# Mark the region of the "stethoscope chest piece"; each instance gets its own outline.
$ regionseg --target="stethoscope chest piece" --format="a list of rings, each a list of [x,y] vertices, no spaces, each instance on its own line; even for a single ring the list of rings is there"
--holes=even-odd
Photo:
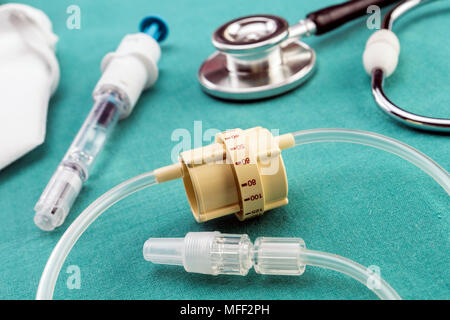
[[[266,15],[256,15],[244,17],[230,21],[217,29],[213,36],[212,41],[218,51],[209,57],[202,65],[199,70],[198,77],[203,89],[209,94],[216,97],[233,100],[248,100],[266,98],[284,93],[300,85],[311,75],[314,68],[316,58],[315,53],[309,46],[295,38],[289,38],[289,26],[286,20],[278,16]]]

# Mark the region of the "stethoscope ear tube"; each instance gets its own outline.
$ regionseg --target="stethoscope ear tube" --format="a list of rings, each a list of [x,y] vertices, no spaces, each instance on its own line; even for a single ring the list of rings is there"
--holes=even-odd
[[[307,18],[314,22],[316,26],[315,34],[320,35],[326,33],[339,27],[344,24],[357,18],[363,16],[367,13],[367,8],[372,5],[383,7],[396,3],[399,0],[360,0],[356,1],[349,1],[313,12],[307,15]]]

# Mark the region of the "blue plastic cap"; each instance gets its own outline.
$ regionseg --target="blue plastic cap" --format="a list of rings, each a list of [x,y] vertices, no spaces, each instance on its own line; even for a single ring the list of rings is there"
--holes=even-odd
[[[152,16],[154,15],[145,17],[141,20],[139,28],[140,32],[144,33],[152,37],[158,42],[162,42],[167,38],[169,29],[167,24],[164,19],[158,16]]]

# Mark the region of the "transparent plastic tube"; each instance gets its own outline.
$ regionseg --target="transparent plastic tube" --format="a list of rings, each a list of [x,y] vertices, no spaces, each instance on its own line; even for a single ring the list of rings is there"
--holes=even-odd
[[[62,266],[68,254],[78,239],[91,223],[107,209],[116,202],[137,191],[157,183],[153,171],[136,177],[126,181],[109,191],[99,198],[85,210],[79,216],[66,231],[54,249],[47,263],[41,278],[38,289],[36,299],[52,299],[55,284]],[[424,154],[407,145],[393,139],[373,133],[353,130],[337,129],[318,129],[314,130],[307,130],[294,133],[295,145],[299,145],[318,142],[335,141],[363,144],[393,153],[409,161],[427,173],[434,179],[450,194],[450,179],[448,173],[436,163]]]
[[[377,295],[380,299],[387,300],[400,300],[401,298],[393,288],[384,280],[380,277],[374,278],[374,274],[369,271],[368,269],[357,263],[341,256],[336,255],[319,251],[309,250],[306,249],[299,252],[299,258],[305,265],[316,266],[333,270],[347,275],[358,281],[367,287]],[[373,278],[374,280],[374,284],[369,286],[369,285]]]
[[[422,170],[435,180],[450,196],[450,177],[446,170],[426,155],[408,145],[394,139],[375,133],[363,131],[342,129],[314,129],[312,130],[306,130],[293,133],[296,146],[306,144],[321,142],[345,142],[366,145],[392,153],[410,162]]]

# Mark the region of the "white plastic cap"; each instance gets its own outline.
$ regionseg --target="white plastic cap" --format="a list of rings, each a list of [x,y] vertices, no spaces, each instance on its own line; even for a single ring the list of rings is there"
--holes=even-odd
[[[159,45],[155,39],[143,33],[129,34],[124,37],[116,51],[108,54],[102,59],[101,68],[103,74],[96,86],[94,90],[94,96],[100,92],[110,89],[117,89],[127,96],[129,103],[129,108],[125,110],[121,117],[122,119],[128,116],[132,111],[142,91],[152,86],[156,81],[158,77],[158,72],[157,63],[160,57],[161,53]]]
[[[382,69],[386,77],[389,77],[395,70],[397,66],[400,49],[400,43],[396,35],[391,31],[386,29],[382,29],[377,31],[368,39],[363,56],[363,64],[366,71],[370,76],[375,68]]]

